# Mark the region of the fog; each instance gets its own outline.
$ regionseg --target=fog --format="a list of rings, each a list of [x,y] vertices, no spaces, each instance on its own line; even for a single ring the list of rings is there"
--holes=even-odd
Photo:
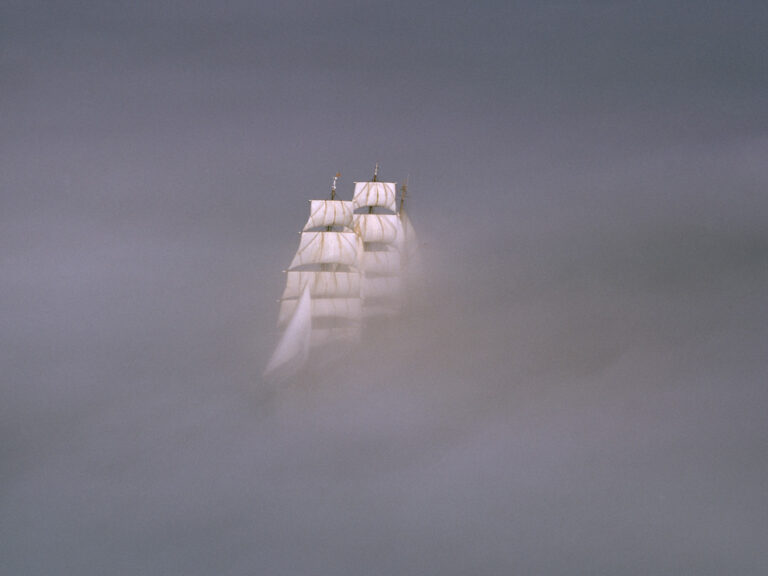
[[[768,418],[768,195],[767,10],[759,3],[482,3],[232,3],[4,3],[0,11],[0,319],[0,571],[4,574],[350,574],[764,574],[768,568]],[[350,199],[353,180],[368,180],[377,161],[384,180],[409,180],[408,212],[420,238],[425,280],[403,320],[372,334],[342,360],[277,384],[260,377],[276,342],[277,299],[311,198],[323,198],[338,170],[340,196]]]

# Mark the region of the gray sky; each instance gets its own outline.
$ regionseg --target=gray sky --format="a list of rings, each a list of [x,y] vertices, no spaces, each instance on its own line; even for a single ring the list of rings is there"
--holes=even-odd
[[[0,394],[0,572],[11,574],[350,574],[697,574],[764,574],[768,568],[767,421],[768,277],[768,10],[762,3],[454,2],[143,2],[24,2],[0,5]],[[426,289],[414,315],[328,372],[271,390],[259,377],[275,342],[276,299],[311,197],[324,197],[334,173],[341,170],[340,193],[350,198],[353,180],[368,179],[377,160],[384,179],[410,178],[410,212],[428,260]]]

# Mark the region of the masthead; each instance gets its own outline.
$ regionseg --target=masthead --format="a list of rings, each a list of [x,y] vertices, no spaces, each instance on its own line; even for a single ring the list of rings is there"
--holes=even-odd
[[[331,200],[335,200],[336,185],[337,181],[341,176],[340,172],[337,172],[335,176],[333,178],[331,188]]]

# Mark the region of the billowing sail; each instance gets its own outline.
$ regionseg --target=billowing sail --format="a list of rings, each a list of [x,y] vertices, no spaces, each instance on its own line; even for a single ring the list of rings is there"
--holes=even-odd
[[[395,183],[385,182],[356,182],[353,199],[352,201],[355,209],[366,207],[381,207],[396,213],[396,198]]]
[[[402,239],[402,233],[401,222],[398,216],[394,214],[363,214],[354,214],[354,226],[355,232],[359,234],[363,242],[385,243],[390,244],[398,242]]]
[[[382,275],[395,275],[400,273],[400,253],[393,249],[392,250],[364,252],[362,259],[362,267],[367,275],[375,274]]]
[[[331,318],[338,318],[356,320],[361,317],[361,302],[360,298],[320,298],[311,300],[311,314],[312,318],[326,317]],[[301,300],[281,300],[278,321],[278,326],[282,326],[289,322],[298,306]]]
[[[364,250],[360,256],[360,269],[362,273],[360,294],[363,302],[363,317],[386,315],[395,315],[400,311],[402,267],[400,249],[405,238],[401,220],[396,213],[396,195],[394,183],[376,182],[355,183],[355,191],[353,201],[355,209],[382,208],[389,210],[393,214],[381,214],[360,210],[354,217],[354,229],[364,244]]]
[[[389,324],[384,317],[401,315],[407,295],[413,291],[412,273],[418,266],[417,242],[411,223],[404,211],[402,198],[398,214],[396,188],[394,182],[356,182],[352,201],[330,200],[311,200],[309,217],[301,234],[299,246],[286,273],[286,282],[280,303],[278,324],[283,330],[282,337],[267,367],[266,373],[302,365],[307,359],[310,348],[324,346],[313,354],[311,362],[327,360],[329,353],[346,354],[351,344],[360,340],[361,330]],[[330,197],[335,197],[335,178]]]
[[[310,294],[314,298],[349,297],[358,296],[360,288],[360,275],[356,272],[310,271],[287,271],[286,276],[286,286],[282,295],[282,299],[298,298],[302,289],[307,285],[310,289]]]
[[[267,375],[282,367],[293,367],[297,369],[303,365],[307,358],[311,342],[312,322],[310,290],[304,289],[300,298],[296,303],[295,309],[279,342],[263,374]]]
[[[352,228],[353,216],[353,203],[350,201],[326,200],[311,200],[310,215],[308,220],[304,227],[304,231],[322,227],[337,226],[348,228]]]
[[[342,264],[352,266],[357,266],[358,238],[354,232],[302,232],[299,247],[290,265],[291,269],[304,265],[327,264]]]

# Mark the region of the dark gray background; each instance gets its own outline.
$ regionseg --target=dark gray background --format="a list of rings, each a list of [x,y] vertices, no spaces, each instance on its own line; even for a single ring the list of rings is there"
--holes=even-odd
[[[0,571],[4,574],[266,574],[270,575],[763,574],[768,570],[768,389],[768,67],[768,11],[763,2],[171,2],[4,2],[0,7],[0,362]],[[423,305],[392,335],[370,343],[341,365],[271,390],[259,377],[275,342],[276,299],[311,197],[325,197],[332,174],[341,170],[340,193],[349,199],[353,181],[368,179],[377,160],[384,179],[411,178],[410,210],[427,262]]]

